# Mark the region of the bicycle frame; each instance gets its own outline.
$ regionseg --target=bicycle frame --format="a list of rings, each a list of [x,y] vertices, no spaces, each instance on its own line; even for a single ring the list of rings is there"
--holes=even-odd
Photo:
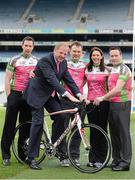
[[[79,131],[81,138],[85,148],[88,149],[86,148],[90,148],[90,145],[88,141],[86,140],[85,135],[83,130],[81,118],[78,111],[78,108],[74,108],[72,109],[64,110],[51,113],[50,113],[44,116],[58,115],[59,114],[69,113],[74,114],[74,119],[70,122],[68,127],[67,128],[61,135],[53,145],[56,148],[61,142],[64,138],[73,128],[73,126],[74,128],[76,124]],[[48,128],[46,121],[45,120],[44,129],[51,144],[51,140]]]
[[[82,105],[77,107],[73,109],[64,110],[50,113],[44,116],[48,116],[67,113],[74,114],[74,117],[72,121],[70,121],[69,125],[67,128],[56,141],[56,142],[52,144],[52,143],[47,123],[44,119],[44,123],[41,136],[40,147],[39,152],[40,150],[39,156],[36,160],[37,164],[39,164],[43,161],[46,156],[50,157],[55,156],[60,159],[60,155],[58,150],[57,152],[57,147],[65,137],[71,130],[71,133],[68,138],[67,145],[67,154],[70,161],[73,166],[81,172],[88,173],[93,173],[97,172],[101,170],[106,166],[110,159],[111,153],[111,144],[109,139],[105,131],[101,128],[96,125],[92,124],[86,124],[81,121],[81,119],[80,112],[84,110],[83,103]],[[89,154],[93,147],[89,144],[91,143],[90,139],[90,135],[91,129],[93,129],[100,133],[104,138],[107,145],[107,150],[104,161],[101,164],[101,166],[95,166],[94,164],[91,166],[87,166],[86,162],[89,162]],[[80,165],[77,165],[73,156],[72,155],[72,145],[73,141],[72,141],[77,131],[77,136],[80,140],[78,141],[81,141],[80,147],[80,151],[79,155]],[[12,146],[13,152],[16,158],[19,162],[24,163],[24,161],[20,159],[18,152],[18,142],[13,140]],[[21,129],[22,128],[26,127],[30,127],[30,126],[32,122],[24,122],[26,123],[22,123],[17,126],[15,131],[15,135],[19,135],[18,134]],[[24,152],[28,153],[29,138],[29,136],[24,143],[24,149],[23,147]],[[78,137],[78,133],[80,134],[80,138]],[[77,126],[77,128],[73,127]],[[98,155],[97,158],[98,160]]]

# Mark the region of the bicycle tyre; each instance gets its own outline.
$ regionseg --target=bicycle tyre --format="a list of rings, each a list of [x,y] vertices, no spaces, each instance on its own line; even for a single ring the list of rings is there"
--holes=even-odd
[[[25,164],[25,159],[22,160],[19,156],[18,151],[18,143],[19,131],[20,131],[24,128],[26,129],[27,127],[29,133],[30,131],[31,123],[33,123],[29,121],[29,122],[20,123],[16,128],[15,131],[14,138],[12,142],[12,150],[15,157],[18,161],[19,162],[23,164]],[[35,159],[38,165],[39,164],[45,159],[46,156],[45,153],[45,148],[46,134],[44,130],[42,130],[41,143],[40,147],[39,156],[36,158]],[[25,155],[26,158],[28,154],[28,152],[29,136],[29,135],[26,137],[24,137],[25,141],[24,139],[23,146],[21,146],[21,148],[23,152]],[[42,149],[41,147],[42,144]]]
[[[106,146],[107,148],[104,161],[100,165],[99,167],[94,166],[90,167],[87,166],[87,164],[89,161],[89,152],[90,152],[92,147],[90,145],[89,148],[85,148],[83,143],[81,139],[80,142],[80,154],[79,161],[80,165],[77,165],[75,162],[75,161],[72,156],[73,151],[71,152],[71,148],[73,144],[72,141],[73,138],[75,134],[78,130],[76,127],[70,135],[68,139],[67,148],[68,152],[68,156],[71,163],[75,168],[81,172],[86,173],[95,173],[100,171],[106,166],[110,159],[111,155],[111,145],[110,140],[107,134],[103,129],[98,126],[94,124],[83,124],[82,127],[86,140],[90,143],[90,130],[94,129],[95,130],[102,135],[106,142]]]

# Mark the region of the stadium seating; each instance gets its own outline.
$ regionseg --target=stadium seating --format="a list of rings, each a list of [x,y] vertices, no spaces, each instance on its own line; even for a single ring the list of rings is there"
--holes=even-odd
[[[116,0],[118,1],[108,0],[97,1],[89,0],[85,0],[85,1],[81,14],[87,14],[87,20],[86,18],[87,23],[85,23],[85,26],[88,28],[92,27],[92,26],[98,29],[127,29],[127,27],[130,29],[134,28],[133,27],[133,20],[129,19],[128,17],[128,13],[130,4],[130,0]]]
[[[96,0],[85,0],[81,7],[77,17],[75,19],[74,16],[78,7],[80,0],[57,0],[59,1],[51,0],[53,1],[48,0],[44,1],[45,0],[38,0],[34,1],[33,5],[29,10],[27,15],[24,19],[22,18],[26,10],[30,5],[31,1],[27,0],[20,0],[22,1],[14,0],[6,0],[8,1],[1,0],[0,11],[0,27],[3,28],[64,28],[62,29],[71,28],[84,28],[88,29],[92,28],[101,29],[132,29],[133,25],[133,21],[132,16],[128,16],[130,10],[132,13],[132,6],[130,6],[130,0],[117,0],[115,3],[114,0],[104,0],[100,1]]]
[[[23,27],[23,23],[21,22],[20,21],[21,17],[23,14],[23,13],[29,2],[29,0],[20,0],[22,1],[14,0],[5,0],[7,1],[2,0],[0,3],[0,27],[3,28],[9,28],[14,27],[16,28]]]
[[[61,28],[61,26],[63,23],[67,23],[72,20],[72,15],[73,17],[74,12],[79,1],[77,0],[71,1],[73,0],[60,0],[56,2],[55,0],[50,1],[38,0],[33,7],[30,13],[32,14],[36,14],[46,25],[46,22],[48,27],[53,27],[53,28],[57,26],[57,27]]]

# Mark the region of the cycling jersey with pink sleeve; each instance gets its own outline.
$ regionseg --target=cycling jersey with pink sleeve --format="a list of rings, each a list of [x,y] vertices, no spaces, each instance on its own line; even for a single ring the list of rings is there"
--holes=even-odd
[[[120,93],[118,93],[114,96],[111,98],[111,102],[125,102],[131,100],[131,72],[129,68],[125,64],[121,64],[115,67],[112,67],[112,69],[108,79],[108,87],[110,92],[116,85],[118,79],[122,80],[126,83],[125,84],[123,88]]]
[[[83,62],[78,62],[74,63],[73,61],[69,61],[68,64],[68,70],[71,76],[77,85],[81,93],[83,93],[84,78],[85,72],[85,66]],[[72,94],[69,88],[65,85],[65,89]]]
[[[101,72],[99,68],[100,67],[94,67],[94,65],[92,71],[89,72],[88,70],[85,71],[86,81],[87,81],[88,91],[87,99],[91,101],[92,101],[97,97],[99,97],[105,95],[107,92],[107,80],[109,73],[109,72],[108,68],[105,68],[105,71]]]
[[[10,83],[11,89],[12,90],[20,91],[24,91],[28,83],[29,79],[29,72],[34,69],[37,63],[37,58],[31,55],[30,57],[26,58],[21,54],[20,55],[13,57],[9,62],[7,66],[7,70],[11,71],[12,73],[13,71],[13,78],[12,78]]]

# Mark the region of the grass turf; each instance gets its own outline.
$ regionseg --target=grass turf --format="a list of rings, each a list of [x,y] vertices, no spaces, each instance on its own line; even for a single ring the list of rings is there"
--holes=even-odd
[[[0,154],[0,179],[134,179],[135,177],[135,157],[134,153],[135,149],[135,140],[134,142],[135,136],[135,114],[132,114],[131,119],[132,117],[131,124],[131,129],[132,143],[133,151],[132,162],[130,171],[124,172],[112,172],[110,168],[106,168],[99,172],[95,174],[87,174],[81,173],[71,166],[69,167],[61,167],[59,164],[59,163],[58,159],[54,158],[50,159],[46,158],[41,164],[41,167],[44,168],[40,171],[31,170],[27,165],[23,165],[17,162],[17,161],[13,155],[12,156],[11,161],[11,165],[6,167],[5,168],[2,164],[2,159]],[[4,117],[5,110],[4,108],[0,108],[0,136],[1,138],[2,127],[3,129]]]

